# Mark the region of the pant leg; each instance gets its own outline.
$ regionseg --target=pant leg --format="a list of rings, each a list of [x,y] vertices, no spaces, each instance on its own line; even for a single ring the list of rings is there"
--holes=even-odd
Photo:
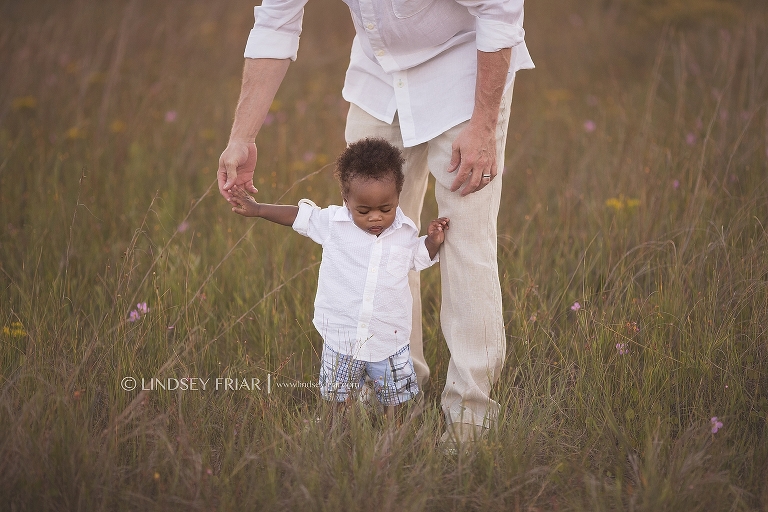
[[[404,148],[397,115],[391,125],[375,118],[352,103],[347,118],[345,133],[346,144],[368,137],[379,137],[385,139],[402,151],[405,162],[403,168],[405,180],[399,203],[400,209],[420,228],[420,219],[423,203],[427,188],[429,172],[427,166],[427,144],[422,144],[414,147]],[[428,380],[430,372],[423,353],[422,312],[419,272],[409,272],[409,284],[413,298],[412,317],[412,326],[410,338],[410,349],[419,387],[423,390]]]
[[[442,285],[441,326],[451,355],[447,373],[446,385],[442,394],[442,407],[448,423],[460,422],[490,427],[498,415],[499,404],[490,398],[491,388],[499,377],[506,353],[506,345],[497,259],[497,220],[501,195],[505,145],[512,92],[511,88],[502,101],[497,129],[497,164],[499,173],[494,180],[480,191],[462,197],[459,192],[451,192],[450,187],[457,174],[446,172],[451,156],[451,146],[458,134],[468,123],[463,123],[429,142],[429,167],[436,179],[436,196],[440,216],[450,217],[450,228],[440,252],[440,265]]]

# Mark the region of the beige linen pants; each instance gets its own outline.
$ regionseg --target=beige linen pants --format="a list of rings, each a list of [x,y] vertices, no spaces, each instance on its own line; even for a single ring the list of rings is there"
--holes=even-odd
[[[450,218],[450,228],[440,252],[440,267],[442,290],[441,325],[451,356],[441,400],[447,423],[461,422],[490,427],[497,417],[499,404],[490,398],[491,387],[498,380],[505,356],[506,347],[497,259],[497,222],[502,186],[502,172],[512,90],[511,86],[502,100],[497,128],[497,162],[499,173],[491,183],[480,191],[464,197],[449,189],[457,173],[447,173],[451,155],[452,143],[468,122],[463,123],[420,145],[404,149],[397,115],[391,125],[373,117],[354,104],[350,105],[345,134],[347,144],[368,137],[382,137],[402,150],[405,161],[404,167],[405,181],[400,200],[400,208],[420,228],[420,219],[430,171],[436,180],[435,193],[439,215]],[[410,341],[410,348],[419,385],[423,390],[430,372],[423,353],[419,273],[412,271],[409,280],[413,297],[413,326]]]

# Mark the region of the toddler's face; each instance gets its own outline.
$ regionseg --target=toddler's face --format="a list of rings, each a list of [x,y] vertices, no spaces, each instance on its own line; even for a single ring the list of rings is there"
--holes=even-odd
[[[355,225],[369,233],[378,236],[394,222],[397,207],[399,203],[399,197],[394,179],[388,179],[383,181],[354,178],[349,182],[349,191],[345,199],[346,205],[350,212]]]

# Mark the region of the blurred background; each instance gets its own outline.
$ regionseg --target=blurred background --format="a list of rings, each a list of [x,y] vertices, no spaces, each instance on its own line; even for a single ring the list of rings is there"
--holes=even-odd
[[[400,465],[376,465],[375,429],[327,434],[305,430],[318,398],[307,388],[267,395],[127,393],[118,386],[123,375],[265,376],[292,383],[315,380],[320,340],[311,323],[319,248],[289,230],[233,215],[214,184],[218,158],[226,143],[239,91],[245,41],[253,22],[252,1],[150,0],[0,1],[0,439],[0,490],[14,509],[233,508],[243,504],[276,509],[332,503],[342,508],[395,493],[418,509],[754,510],[767,506],[768,268],[765,223],[768,216],[768,13],[764,0],[539,0],[525,5],[526,41],[537,68],[516,78],[505,166],[499,241],[509,358],[498,392],[505,411],[503,427],[467,466],[446,464],[433,446],[442,429],[437,405],[449,358],[439,330],[439,272],[423,272],[425,343],[434,378],[426,397],[436,413],[408,435]],[[340,201],[331,166],[341,148],[347,106],[340,94],[354,30],[345,3],[333,0],[311,0],[306,8],[300,48],[257,139],[259,158],[255,177],[259,201],[294,203],[306,196],[325,206]],[[430,189],[423,216],[437,215]]]

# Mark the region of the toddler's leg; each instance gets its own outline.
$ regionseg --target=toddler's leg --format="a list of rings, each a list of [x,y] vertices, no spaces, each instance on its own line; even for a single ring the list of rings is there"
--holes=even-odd
[[[419,389],[413,362],[410,356],[410,349],[407,345],[396,353],[382,361],[366,363],[366,372],[372,380],[377,397],[381,404],[385,406],[388,417],[394,418],[396,407],[408,402],[417,396]]]
[[[319,381],[321,397],[326,400],[338,403],[348,402],[355,398],[365,374],[365,362],[359,361],[348,355],[338,353],[324,344],[321,357],[321,364]]]

